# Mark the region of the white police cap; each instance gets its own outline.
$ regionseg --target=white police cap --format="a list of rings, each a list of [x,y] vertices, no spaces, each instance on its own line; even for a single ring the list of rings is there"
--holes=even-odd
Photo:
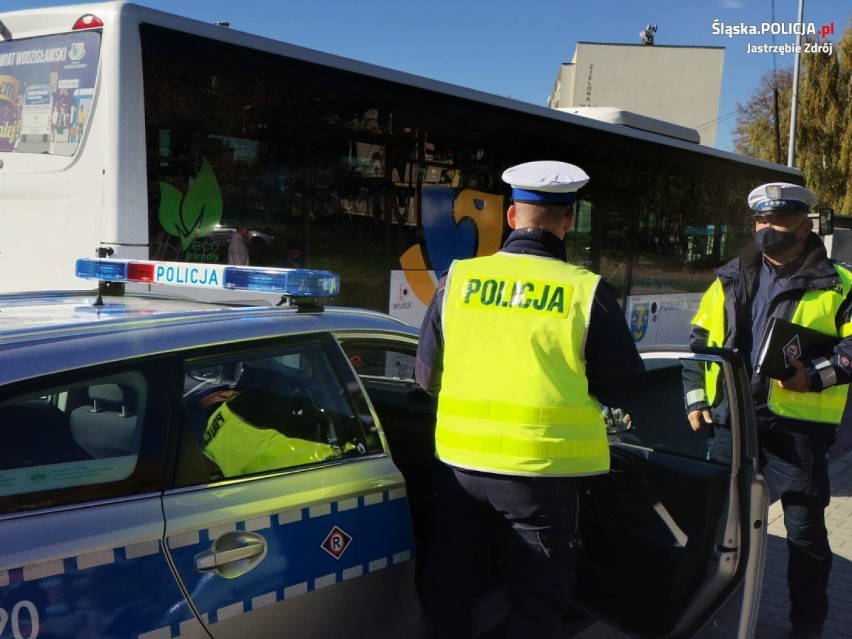
[[[556,161],[532,161],[506,169],[502,175],[502,180],[512,187],[512,199],[517,202],[526,202],[557,203],[572,204],[576,199],[576,191],[589,181],[589,177],[583,170],[576,166],[568,163]]]
[[[756,216],[783,213],[809,212],[817,203],[817,196],[812,192],[804,187],[788,183],[778,182],[761,185],[754,189],[748,196],[749,207],[754,210]]]

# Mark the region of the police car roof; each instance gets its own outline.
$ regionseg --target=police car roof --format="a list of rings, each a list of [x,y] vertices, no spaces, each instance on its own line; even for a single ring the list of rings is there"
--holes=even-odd
[[[199,302],[170,296],[129,293],[120,297],[102,297],[103,305],[96,305],[97,294],[93,292],[46,292],[32,293],[0,294],[0,347],[4,364],[0,369],[0,385],[41,375],[138,357],[186,350],[211,344],[322,332],[341,332],[349,330],[401,333],[416,337],[418,331],[403,322],[382,313],[360,309],[327,307],[321,312],[306,312],[295,307],[257,306],[237,306]]]

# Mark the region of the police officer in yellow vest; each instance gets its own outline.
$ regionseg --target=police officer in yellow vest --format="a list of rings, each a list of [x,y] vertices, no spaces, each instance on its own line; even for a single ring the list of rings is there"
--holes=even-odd
[[[232,390],[215,392],[205,404],[205,408],[212,409],[203,438],[202,452],[219,467],[225,477],[230,477],[318,462],[339,457],[342,452],[325,442],[304,433],[302,437],[293,436],[292,422],[301,416],[295,415],[289,398],[273,393],[262,391],[241,391]]]
[[[441,282],[424,318],[416,363],[417,381],[438,399],[435,443],[442,470],[438,479],[431,552],[421,589],[432,637],[464,637],[470,632],[470,613],[478,596],[489,587],[495,553],[503,563],[509,600],[508,637],[560,637],[573,585],[573,564],[579,547],[577,478],[609,471],[609,450],[598,396],[619,378],[644,369],[619,304],[597,275],[567,263],[564,235],[573,225],[576,191],[590,179],[578,166],[545,160],[523,164],[506,170],[502,179],[511,186],[514,204],[507,209],[507,221],[512,231],[500,252],[491,256],[455,261]]]
[[[716,271],[716,279],[705,294],[694,320],[690,343],[740,349],[752,371],[766,324],[771,317],[781,318],[839,338],[836,348],[807,361],[791,360],[791,377],[780,381],[752,373],[752,388],[759,430],[762,463],[782,502],[788,542],[788,584],[791,602],[790,619],[795,637],[819,637],[828,611],[827,585],[832,559],[823,515],[830,498],[827,456],[844,408],[852,366],[852,271],[828,258],[821,239],[813,232],[808,213],[818,201],[814,193],[803,187],[786,183],[772,183],[753,189],[748,198],[755,225],[755,241],[736,258]],[[687,367],[684,376],[687,410],[692,429],[713,428],[709,458],[727,462],[732,458],[728,399],[718,386],[718,368],[709,366],[705,371]]]

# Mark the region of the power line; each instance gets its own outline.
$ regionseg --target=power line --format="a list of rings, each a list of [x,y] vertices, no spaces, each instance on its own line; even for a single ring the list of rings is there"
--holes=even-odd
[[[699,131],[709,128],[713,126],[734,116],[738,115],[739,111],[733,111],[708,122],[694,127],[693,128]]]

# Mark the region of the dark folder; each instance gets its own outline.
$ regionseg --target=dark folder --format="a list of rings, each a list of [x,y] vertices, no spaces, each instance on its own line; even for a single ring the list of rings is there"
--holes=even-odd
[[[757,373],[780,380],[786,380],[794,373],[789,361],[796,359],[804,361],[821,357],[830,357],[834,346],[839,342],[839,338],[777,318],[770,318],[759,347],[755,369]]]

